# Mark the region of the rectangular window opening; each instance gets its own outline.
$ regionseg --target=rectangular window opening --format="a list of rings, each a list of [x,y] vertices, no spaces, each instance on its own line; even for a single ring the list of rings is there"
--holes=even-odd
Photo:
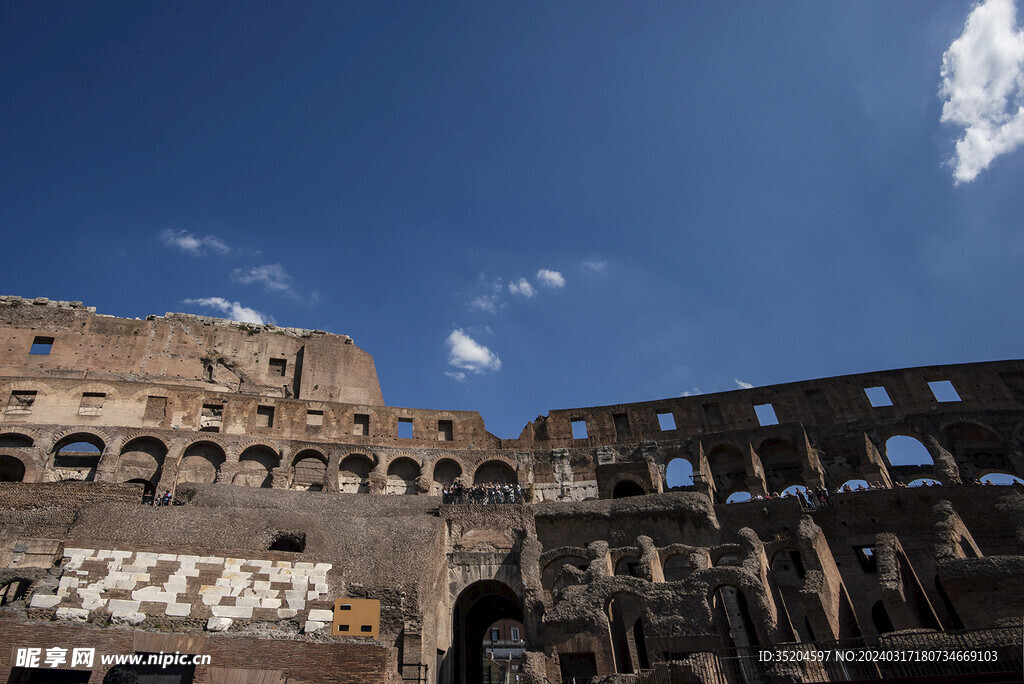
[[[709,426],[716,427],[724,425],[724,418],[719,404],[715,403],[707,403],[709,404],[704,404],[702,408]]]
[[[449,420],[438,420],[438,441],[453,441],[453,436],[454,432],[453,427],[453,421]]]
[[[270,374],[275,376],[286,377],[287,360],[283,358],[271,358],[269,361]]]
[[[373,629],[372,625],[361,625],[360,630],[362,632],[368,633],[373,631]]]
[[[616,435],[619,439],[623,439],[631,437],[631,430],[627,414],[623,413],[613,414],[613,418]]]
[[[30,350],[30,355],[49,355],[51,351],[54,341],[54,337],[48,337],[36,336],[33,341]]]
[[[947,380],[928,382],[929,387],[937,401],[942,403],[949,402],[960,402],[961,398],[952,383]]]
[[[587,422],[583,419],[580,419],[571,421],[573,439],[584,439],[588,438]]]
[[[307,427],[319,427],[323,425],[324,413],[322,410],[318,410],[308,409],[306,415],[306,423]]]
[[[893,403],[886,390],[883,386],[872,387],[864,388],[864,391],[872,407],[882,407],[893,406]]]
[[[677,429],[674,414],[668,412],[663,413],[658,413],[657,417],[659,425],[661,431],[669,431]]]
[[[257,407],[256,416],[256,421],[255,426],[259,428],[269,428],[273,427],[274,421],[274,414],[275,410],[273,406],[261,405]]]
[[[492,629],[491,632],[491,641],[496,641],[500,640],[500,630],[498,629]]]
[[[351,610],[352,608],[351,604],[343,604],[339,606],[339,610]]]
[[[413,439],[413,420],[410,418],[398,418],[398,438],[403,439]]]
[[[510,627],[510,636],[512,641],[520,641],[520,635],[519,628],[515,627]]]
[[[760,425],[763,426],[775,425],[779,424],[773,405],[770,403],[765,403],[767,404],[755,405],[754,407],[757,418]]]
[[[204,404],[202,410],[200,421],[200,431],[215,432],[219,432],[222,422],[223,404]]]
[[[103,404],[105,400],[105,393],[85,392],[82,396],[79,411],[79,415],[88,416],[96,416],[101,415]]]
[[[6,411],[7,414],[29,414],[36,398],[37,391],[12,391]]]
[[[364,436],[368,436],[369,434],[370,419],[368,414],[354,414],[353,431],[353,435]]]
[[[350,625],[346,624],[342,624],[338,626],[339,631],[341,632],[345,632],[349,631],[350,627]]]

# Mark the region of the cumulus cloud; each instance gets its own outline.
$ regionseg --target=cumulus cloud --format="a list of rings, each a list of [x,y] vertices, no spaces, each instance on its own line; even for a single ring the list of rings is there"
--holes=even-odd
[[[466,378],[466,373],[459,371],[460,372],[445,371],[445,375],[454,379],[459,382],[464,382]]]
[[[533,297],[536,293],[536,291],[530,283],[524,278],[521,278],[517,281],[509,281],[508,286],[509,292],[514,295],[520,295],[529,298]]]
[[[461,329],[454,329],[446,340],[446,344],[449,350],[449,365],[461,370],[476,373],[482,373],[488,371],[498,371],[501,367],[501,362],[497,355],[486,347],[478,343],[470,337]]]
[[[291,277],[281,265],[276,263],[244,268],[236,268],[232,273],[232,279],[244,284],[259,284],[269,291],[298,298],[298,294],[291,287]]]
[[[259,324],[272,323],[273,319],[254,309],[244,306],[237,301],[233,302],[220,297],[210,297],[206,298],[192,298],[184,300],[184,304],[192,304],[216,310],[226,315],[229,320]]]
[[[581,265],[584,270],[596,273],[603,272],[607,269],[607,261],[584,261]]]
[[[741,380],[737,378],[734,378],[734,382],[739,389],[750,389],[754,387],[754,385],[750,383]]]
[[[940,121],[963,127],[964,135],[956,144],[954,159],[954,177],[957,184],[970,182],[998,156],[1011,152],[1024,144],[1024,32],[1016,26],[1016,10],[1012,0],[987,0],[973,8],[967,19],[963,32],[949,47],[943,56],[940,94],[945,100]]]
[[[198,256],[210,251],[222,254],[227,254],[231,252],[231,248],[218,237],[211,235],[199,237],[183,229],[166,229],[160,233],[161,242],[169,246],[174,247],[192,255]]]
[[[536,277],[540,285],[551,288],[561,288],[565,286],[565,280],[563,276],[560,272],[547,269],[540,269],[537,273]]]

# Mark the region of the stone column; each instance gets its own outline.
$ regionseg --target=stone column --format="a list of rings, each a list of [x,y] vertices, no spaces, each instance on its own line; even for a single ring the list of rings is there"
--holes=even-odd
[[[933,433],[925,434],[926,445],[934,461],[934,477],[944,485],[962,484],[962,482],[958,465],[952,453],[947,449]]]

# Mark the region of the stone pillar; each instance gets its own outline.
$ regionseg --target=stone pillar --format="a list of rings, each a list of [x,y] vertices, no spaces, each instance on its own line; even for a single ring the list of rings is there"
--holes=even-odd
[[[859,449],[858,458],[860,462],[858,473],[863,479],[870,483],[879,482],[887,487],[892,488],[892,481],[886,466],[885,461],[871,436],[863,432],[863,439],[858,445]]]
[[[239,460],[240,452],[239,445],[235,443],[229,443],[225,448],[225,461],[221,466],[218,472],[216,480],[216,484],[231,484],[240,467]]]
[[[934,477],[944,485],[962,484],[959,468],[953,455],[940,441],[933,433],[925,434],[926,445],[934,461]]]
[[[802,467],[803,465],[802,475],[805,484],[808,488],[813,489],[825,485],[825,480],[817,450],[812,446],[805,428],[801,424],[801,439],[799,442],[799,450]]]
[[[115,482],[117,478],[116,471],[120,454],[122,447],[125,442],[125,435],[120,434],[115,437],[105,441],[104,449],[100,456],[99,462],[97,466],[94,481],[101,482]]]
[[[177,439],[172,440],[165,455],[160,477],[156,485],[156,490],[158,493],[168,489],[172,491],[176,488],[178,473],[187,443],[186,439]]]
[[[337,492],[340,491],[338,480],[340,468],[341,454],[336,450],[331,449],[327,454],[328,460],[325,475],[325,479],[323,491]]]
[[[763,496],[767,494],[766,484],[762,465],[759,457],[752,445],[748,443],[746,452],[744,454],[744,459],[747,475],[744,482],[750,495],[757,495],[759,494]]]

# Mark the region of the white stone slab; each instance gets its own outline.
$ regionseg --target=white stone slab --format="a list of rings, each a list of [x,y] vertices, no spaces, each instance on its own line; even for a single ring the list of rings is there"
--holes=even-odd
[[[270,609],[279,609],[282,603],[281,599],[273,598],[264,598],[260,600],[260,607]]]
[[[64,608],[58,608],[55,614],[55,618],[58,620],[63,620],[81,622],[87,621],[89,616],[89,611],[84,609],[63,607]]]
[[[181,603],[168,603],[166,610],[166,616],[187,617],[190,615],[192,607],[191,604]]]
[[[330,571],[333,566],[327,563],[318,563],[314,566],[314,570],[319,573],[326,573]]]
[[[313,609],[309,611],[307,618],[310,620],[321,622],[333,622],[333,611],[321,609]]]
[[[175,554],[165,553],[160,553],[162,554],[157,554],[156,559],[159,561],[177,561],[179,557]]]
[[[61,602],[61,597],[56,595],[39,594],[35,593],[30,602],[30,607],[39,608],[51,608],[57,605]]]
[[[224,565],[224,557],[207,556],[205,557],[201,557],[198,562],[200,563],[211,564]]]
[[[277,612],[279,619],[288,619],[296,617],[298,611],[294,609],[288,608],[279,608]]]
[[[118,599],[110,599],[107,606],[111,613],[134,613],[139,611],[140,603],[139,601],[135,601]]]
[[[314,570],[314,564],[309,562],[296,562],[293,567],[297,570]]]
[[[307,600],[310,601],[318,600],[320,596],[320,593],[315,591],[308,591],[306,597]]]
[[[91,550],[87,549],[71,547],[65,547],[63,556],[68,557],[77,555],[81,555],[85,556],[91,554]]]
[[[305,609],[306,602],[304,598],[302,599],[286,599],[286,602],[289,608],[295,610],[301,610]]]
[[[136,612],[119,612],[111,614],[111,621],[117,623],[133,625],[138,625],[145,621],[146,615]]]
[[[211,606],[211,612],[216,617],[251,619],[253,608],[248,606]]]
[[[82,608],[88,611],[99,609],[104,607],[107,602],[107,599],[90,597],[83,599]]]
[[[206,627],[207,630],[216,632],[225,631],[233,624],[233,620],[228,618],[219,617],[209,618]]]
[[[313,633],[318,631],[322,629],[325,625],[325,623],[311,620],[307,620],[304,625],[304,633]]]

